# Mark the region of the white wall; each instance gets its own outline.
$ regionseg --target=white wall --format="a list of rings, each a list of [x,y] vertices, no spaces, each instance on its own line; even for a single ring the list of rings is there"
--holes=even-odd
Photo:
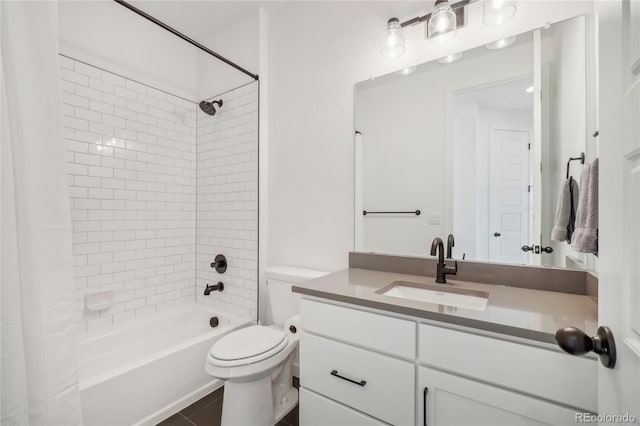
[[[440,57],[447,53],[472,48],[514,33],[519,33],[543,26],[547,22],[554,22],[592,11],[592,3],[579,1],[535,2],[518,2],[519,11],[514,18],[503,26],[487,27],[481,23],[482,2],[472,3],[468,9],[468,24],[451,43],[439,47],[423,41],[423,27],[408,28],[405,34],[407,41],[407,54],[398,60],[385,60],[379,56],[379,44],[389,13],[389,2],[293,2],[281,7],[268,10],[269,96],[267,103],[269,133],[268,240],[268,264],[293,264],[327,270],[341,269],[347,266],[347,252],[353,248],[354,219],[353,168],[353,85],[371,76],[384,74],[404,67]],[[396,2],[399,9],[405,2]],[[402,15],[401,20],[411,17]]]
[[[59,37],[61,53],[157,88],[197,102],[253,81],[253,79],[194,47],[183,40],[110,0],[80,1],[59,1]],[[238,4],[229,1],[215,2],[180,1],[152,2],[141,1],[134,4],[213,50],[253,73],[258,73],[258,16],[259,10],[256,5]],[[225,20],[218,16],[217,12],[230,18]],[[185,8],[190,10],[183,14]]]
[[[192,100],[198,99],[198,89],[197,49],[180,39],[112,1],[61,1],[58,8],[59,22],[59,39],[61,53],[121,75]]]
[[[259,8],[255,7],[247,10],[240,16],[235,17],[225,25],[213,27],[210,33],[198,41],[252,73],[259,74]],[[203,52],[198,52],[197,69],[197,99],[206,99],[256,80]]]

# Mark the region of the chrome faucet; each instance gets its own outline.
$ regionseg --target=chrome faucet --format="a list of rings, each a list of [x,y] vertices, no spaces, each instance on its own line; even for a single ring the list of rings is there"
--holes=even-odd
[[[446,284],[446,275],[450,274],[455,276],[457,272],[457,261],[455,261],[455,265],[453,268],[447,267],[445,262],[444,255],[444,244],[441,238],[435,237],[432,243],[430,252],[431,256],[436,256],[437,252],[438,258],[436,280],[437,284],[438,283]],[[450,250],[453,244],[453,235],[449,235],[448,243],[448,248],[447,252],[449,258],[450,255]]]

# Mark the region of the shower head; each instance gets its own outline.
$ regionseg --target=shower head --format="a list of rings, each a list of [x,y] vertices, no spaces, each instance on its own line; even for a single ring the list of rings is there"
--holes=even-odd
[[[220,108],[223,104],[223,100],[217,100],[210,102],[202,100],[199,104],[200,109],[207,114],[212,116],[216,114],[216,109],[214,105],[216,105]]]

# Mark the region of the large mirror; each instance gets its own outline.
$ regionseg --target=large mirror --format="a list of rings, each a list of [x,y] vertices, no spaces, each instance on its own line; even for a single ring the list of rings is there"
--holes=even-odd
[[[358,83],[355,87],[356,250],[400,255],[425,256],[434,237],[445,238],[451,232],[455,237],[454,257],[487,262],[542,265],[573,268],[593,268],[593,256],[578,252],[566,241],[555,241],[552,237],[560,195],[569,173],[579,184],[584,152],[588,163],[593,157],[586,120],[587,50],[585,17],[581,16],[486,46],[466,51],[454,61],[449,57]]]

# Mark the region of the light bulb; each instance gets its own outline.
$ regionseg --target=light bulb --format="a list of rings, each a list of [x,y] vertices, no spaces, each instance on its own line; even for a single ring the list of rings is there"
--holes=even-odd
[[[388,58],[395,58],[403,55],[405,51],[405,44],[401,26],[397,18],[392,18],[388,20],[387,29],[384,34],[382,47],[380,51],[381,56]]]
[[[435,8],[431,15],[426,27],[426,38],[433,42],[441,43],[450,40],[455,37],[457,30],[456,14],[449,5],[448,0],[437,0]]]
[[[507,21],[513,17],[517,11],[516,0],[483,0],[483,22],[487,25],[498,25]]]

